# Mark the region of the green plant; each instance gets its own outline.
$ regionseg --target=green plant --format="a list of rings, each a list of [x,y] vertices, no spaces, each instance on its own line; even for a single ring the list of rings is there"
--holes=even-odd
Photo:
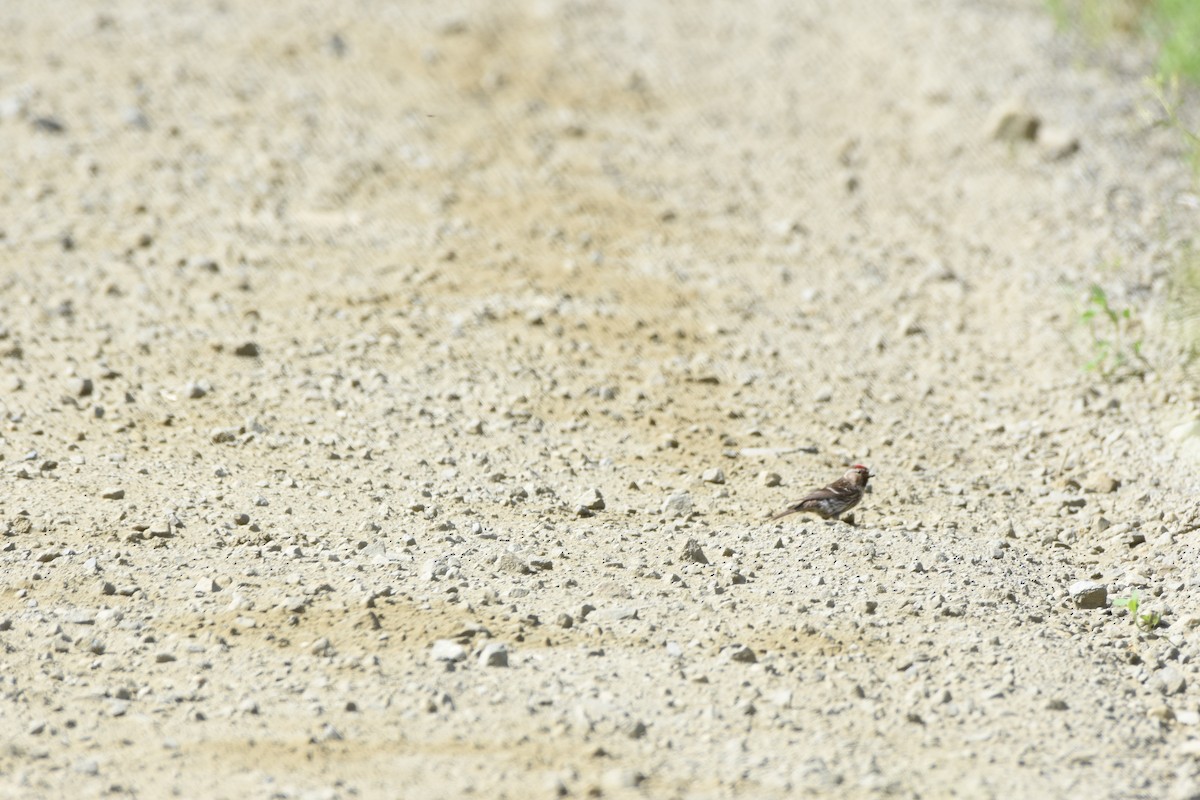
[[[1189,147],[1189,158],[1194,174],[1200,177],[1200,134],[1188,127],[1179,115],[1183,103],[1178,72],[1161,72],[1147,81],[1150,92],[1166,116],[1154,121],[1153,125],[1173,128],[1182,135]],[[1200,70],[1200,63],[1195,69]],[[1199,50],[1196,58],[1200,58]]]
[[[1138,594],[1135,590],[1128,598],[1118,598],[1113,600],[1113,605],[1127,608],[1132,620],[1137,627],[1145,631],[1155,630],[1161,622],[1161,616],[1158,612],[1150,611],[1139,613],[1140,603]]]
[[[1095,43],[1102,42],[1115,34],[1129,34],[1138,32],[1142,27],[1147,10],[1154,4],[1154,0],[1046,0],[1047,9],[1060,29],[1079,28]]]
[[[1112,307],[1104,290],[1098,284],[1092,284],[1085,310],[1081,314],[1081,320],[1088,328],[1091,338],[1091,358],[1085,365],[1085,369],[1098,372],[1107,379],[1119,380],[1131,374],[1141,375],[1147,363],[1141,352],[1143,342],[1140,322],[1134,318],[1130,308],[1116,309]]]
[[[1180,345],[1181,363],[1190,373],[1194,373],[1200,360],[1200,250],[1193,244],[1184,247],[1174,260],[1170,274],[1168,289],[1166,319],[1172,326],[1171,339]]]
[[[1156,38],[1160,41],[1159,69],[1162,74],[1181,77],[1200,85],[1200,4],[1193,0],[1157,0],[1156,4],[1153,27]]]

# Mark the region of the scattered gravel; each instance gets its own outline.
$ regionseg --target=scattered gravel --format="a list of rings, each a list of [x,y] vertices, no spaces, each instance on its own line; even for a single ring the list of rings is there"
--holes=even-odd
[[[52,3],[7,3],[0,62],[5,191],[0,192],[0,652],[6,738],[0,768],[17,796],[369,798],[410,797],[1194,797],[1199,786],[1200,390],[1185,367],[1185,320],[1169,302],[1178,254],[1196,237],[1198,200],[1177,130],[1146,126],[1144,85],[1154,54],[1075,49],[1039,3],[868,3],[660,4],[572,2],[372,5],[356,15],[327,4],[224,2],[175,8],[121,0],[87,11]],[[1145,373],[1081,369],[1097,345],[1081,315],[1094,282],[1143,326]],[[765,516],[857,462],[875,474],[852,523],[797,515],[766,525]],[[1135,594],[1161,625],[1136,624],[1121,602]]]

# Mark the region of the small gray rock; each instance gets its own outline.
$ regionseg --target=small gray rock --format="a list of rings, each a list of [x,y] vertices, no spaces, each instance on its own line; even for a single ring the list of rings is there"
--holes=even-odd
[[[644,781],[644,776],[635,770],[626,768],[613,768],[605,772],[601,779],[602,788],[609,792],[615,792],[637,788]]]
[[[752,649],[742,644],[733,644],[723,649],[721,655],[723,659],[730,661],[741,663],[757,663],[757,657]]]
[[[992,137],[998,140],[1007,142],[1034,141],[1037,137],[1041,122],[1039,117],[1034,113],[1020,100],[1010,99],[995,109],[991,117],[989,126]]]
[[[722,469],[718,468],[711,468],[703,471],[701,477],[702,481],[706,483],[718,484],[718,485],[726,483],[726,477]]]
[[[662,508],[662,514],[670,518],[676,518],[687,517],[692,513],[693,505],[690,495],[686,492],[681,492],[669,496],[665,501]]]
[[[1107,473],[1103,472],[1096,472],[1089,475],[1082,485],[1085,492],[1103,494],[1115,492],[1120,486],[1120,481]]]
[[[628,606],[616,606],[595,611],[589,617],[595,621],[616,621],[634,619],[638,619],[638,609]]]
[[[627,736],[632,739],[640,739],[644,737],[647,731],[647,727],[641,720],[633,719],[628,719],[620,726],[620,730]]]
[[[604,510],[605,506],[605,502],[602,495],[598,489],[594,488],[590,488],[581,494],[574,503],[577,510],[594,511]]]
[[[1149,685],[1160,693],[1169,696],[1182,692],[1186,685],[1185,678],[1179,669],[1172,665],[1169,665],[1159,670],[1149,679]]]
[[[1088,580],[1081,580],[1070,585],[1068,592],[1076,609],[1099,609],[1107,606],[1107,586]]]
[[[76,377],[68,380],[68,391],[72,396],[81,397],[85,397],[89,396],[93,393],[94,387],[93,381],[89,378]]]
[[[689,538],[685,544],[681,556],[681,561],[689,561],[700,564],[710,564],[699,543],[695,538]]]
[[[71,609],[64,614],[64,620],[70,623],[80,625],[91,625],[95,624],[96,618],[95,612],[87,609]]]
[[[212,389],[212,385],[206,380],[193,381],[186,384],[183,389],[184,395],[189,399],[198,399],[207,395]]]
[[[480,665],[486,667],[508,667],[508,651],[505,644],[497,642],[486,644],[480,653],[479,660]]]
[[[1066,159],[1080,150],[1080,139],[1067,129],[1047,127],[1039,130],[1037,134],[1038,145],[1042,152],[1044,158],[1049,161],[1057,161]]]
[[[467,656],[467,651],[462,645],[452,640],[446,639],[440,639],[435,641],[431,649],[431,656],[435,661],[456,662],[465,660]]]
[[[101,495],[103,499],[119,500],[125,498],[125,489],[118,487],[110,487],[103,490]]]
[[[297,596],[289,596],[284,598],[283,609],[288,612],[297,614],[302,613],[308,608],[308,602],[305,597]]]
[[[235,427],[227,427],[223,428],[213,428],[209,433],[210,441],[214,443],[226,443],[235,442],[239,435],[239,429]],[[219,474],[218,477],[224,477]]]
[[[528,574],[532,572],[529,564],[512,553],[504,553],[496,559],[496,569],[499,571],[514,574]]]

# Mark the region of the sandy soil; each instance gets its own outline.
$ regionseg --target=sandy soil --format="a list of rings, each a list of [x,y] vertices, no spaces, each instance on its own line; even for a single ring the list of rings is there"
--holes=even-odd
[[[1166,314],[1172,266],[1200,217],[1178,135],[1147,124],[1146,54],[1087,50],[1061,36],[1039,2],[623,3],[590,0],[494,3],[118,2],[6,3],[0,13],[0,401],[0,646],[0,795],[15,797],[1122,797],[1200,797],[1200,568],[1195,437],[1168,433],[1196,418],[1199,397]],[[1083,370],[1093,344],[1079,316],[1093,280],[1144,325],[1146,364],[1110,377]],[[858,461],[876,473],[855,523],[764,517]],[[1163,617],[1158,630],[1142,632],[1113,601],[1135,591]],[[1070,587],[1087,579],[1107,590],[1080,610]],[[683,555],[693,539],[707,564]]]

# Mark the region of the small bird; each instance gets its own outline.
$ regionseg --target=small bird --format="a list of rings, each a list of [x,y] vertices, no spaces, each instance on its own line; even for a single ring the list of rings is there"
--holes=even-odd
[[[785,510],[770,517],[768,521],[773,521],[794,513],[809,512],[815,513],[823,519],[838,519],[840,515],[855,507],[861,500],[870,477],[873,477],[868,468],[860,464],[854,464],[841,478],[818,490],[812,492],[788,506]]]

